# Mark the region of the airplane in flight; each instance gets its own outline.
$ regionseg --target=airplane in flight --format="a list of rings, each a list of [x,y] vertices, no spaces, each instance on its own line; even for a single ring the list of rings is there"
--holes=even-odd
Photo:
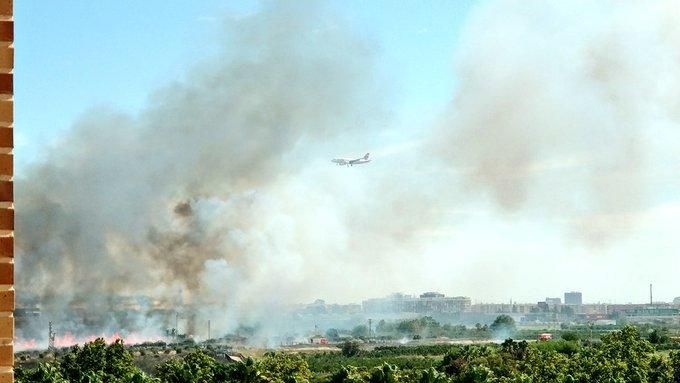
[[[340,166],[350,166],[368,163],[368,162],[372,161],[369,158],[370,153],[366,153],[364,156],[356,159],[348,159],[340,158],[332,159],[332,162],[335,163]]]

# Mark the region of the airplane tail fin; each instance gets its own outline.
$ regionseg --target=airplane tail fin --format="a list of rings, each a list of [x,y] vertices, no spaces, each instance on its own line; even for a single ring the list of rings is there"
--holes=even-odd
[[[368,160],[370,153],[366,153],[364,157],[363,158],[364,160]]]

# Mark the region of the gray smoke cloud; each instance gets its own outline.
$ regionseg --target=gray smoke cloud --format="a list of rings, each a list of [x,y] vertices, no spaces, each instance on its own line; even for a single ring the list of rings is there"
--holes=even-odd
[[[503,1],[485,3],[474,12],[462,35],[455,65],[458,82],[455,98],[434,135],[436,154],[452,164],[459,172],[454,182],[462,181],[466,191],[489,196],[504,213],[522,211],[551,218],[581,240],[593,245],[604,245],[627,233],[636,222],[635,215],[649,204],[648,187],[659,168],[669,165],[653,155],[669,151],[654,146],[650,139],[677,123],[680,97],[674,90],[680,83],[680,61],[676,52],[680,39],[680,27],[673,21],[679,10],[676,2],[627,2],[623,4],[608,2],[538,2]]]
[[[172,310],[190,305],[192,313],[181,313],[191,329],[211,318],[214,334],[231,330],[241,323],[276,319],[282,306],[319,297],[365,297],[404,289],[431,288],[431,274],[455,268],[458,249],[448,249],[427,266],[422,260],[430,245],[465,223],[467,203],[483,200],[477,195],[488,195],[502,214],[525,213],[558,226],[588,245],[605,245],[629,231],[649,201],[648,186],[665,178],[673,158],[671,141],[651,142],[650,135],[674,137],[680,103],[680,63],[675,48],[680,44],[680,29],[672,18],[675,3],[663,1],[650,6],[634,3],[613,7],[611,3],[517,2],[486,2],[474,12],[459,41],[455,64],[457,87],[455,97],[435,128],[419,127],[416,143],[386,147],[380,138],[389,137],[389,86],[375,69],[376,46],[360,38],[341,20],[317,3],[268,3],[259,13],[227,22],[223,54],[188,71],[186,77],[153,93],[145,109],[133,116],[106,109],[89,110],[45,155],[46,161],[30,166],[17,181],[17,286],[20,302],[32,296],[52,319],[67,322],[66,312],[81,311],[105,313],[87,320],[100,328],[142,330],[173,326]],[[370,166],[339,172],[328,163],[331,156],[367,151],[379,147]],[[136,297],[141,317],[105,314],[131,303],[119,297]]]
[[[344,219],[333,206],[334,200],[309,201],[323,196],[323,187],[315,187],[317,181],[300,180],[301,168],[318,154],[316,147],[341,135],[353,140],[357,132],[369,132],[363,124],[379,119],[382,110],[373,63],[373,47],[354,37],[342,21],[314,2],[269,3],[260,13],[228,22],[224,51],[218,59],[201,64],[182,79],[152,94],[148,107],[135,117],[104,109],[89,111],[46,155],[46,161],[29,168],[17,182],[17,288],[24,297],[34,296],[48,315],[57,315],[68,307],[106,307],[112,296],[150,295],[162,308],[178,302],[209,308],[225,320],[224,326],[215,325],[216,331],[226,330],[244,315],[260,315],[256,308],[247,314],[245,308],[285,305],[311,275],[331,267],[330,263],[353,249]],[[312,212],[315,206],[327,207],[328,212]],[[317,227],[325,219],[335,227]],[[329,168],[327,151],[323,156],[325,169]]]

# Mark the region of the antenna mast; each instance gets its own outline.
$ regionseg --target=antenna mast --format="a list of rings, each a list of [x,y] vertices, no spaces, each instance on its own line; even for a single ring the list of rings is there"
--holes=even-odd
[[[55,349],[55,333],[53,329],[53,325],[51,321],[49,321],[48,326],[48,350],[50,351],[54,351]]]

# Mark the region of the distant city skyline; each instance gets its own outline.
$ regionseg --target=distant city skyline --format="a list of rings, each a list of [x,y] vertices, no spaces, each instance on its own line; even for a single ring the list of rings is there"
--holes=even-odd
[[[319,301],[323,301],[327,304],[359,304],[364,301],[372,299],[379,299],[395,297],[421,298],[425,294],[432,293],[441,294],[442,297],[465,297],[470,299],[472,305],[479,304],[534,304],[551,299],[559,299],[561,305],[577,304],[575,303],[566,303],[565,295],[569,293],[576,293],[587,298],[587,294],[584,296],[582,291],[576,291],[572,290],[564,292],[558,296],[538,296],[533,300],[522,301],[510,299],[506,301],[487,301],[477,299],[473,296],[464,295],[439,291],[428,290],[421,292],[413,292],[409,293],[402,291],[396,291],[383,296],[367,296],[357,301],[349,302],[337,302],[319,297],[310,302],[297,302],[297,304],[308,304]],[[629,300],[617,301],[590,301],[584,298],[581,304],[587,305],[590,304],[650,304],[649,299],[646,301],[633,301]],[[653,304],[679,304],[680,300],[680,294],[668,300],[653,300]]]

